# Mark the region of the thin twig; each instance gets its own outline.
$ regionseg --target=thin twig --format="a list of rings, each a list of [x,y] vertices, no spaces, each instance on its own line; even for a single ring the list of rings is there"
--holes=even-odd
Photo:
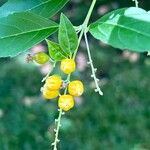
[[[97,92],[101,95],[103,95],[103,93],[100,88],[98,84],[99,79],[96,77],[96,70],[98,69],[94,68],[94,67],[91,56],[91,54],[88,41],[87,37],[87,33],[85,31],[84,33],[85,41],[87,49],[89,61],[88,63],[89,63],[91,67],[92,73],[91,77],[94,79],[95,85],[96,87],[95,92]]]
[[[75,52],[74,51],[73,59],[75,59],[79,46],[82,38],[84,34],[84,31],[88,30],[87,29],[88,24],[93,11],[95,5],[97,0],[93,0],[90,7],[86,17],[82,25],[81,26],[81,30],[78,41],[78,45]]]
[[[56,118],[55,121],[57,124],[57,126],[55,130],[54,128],[55,135],[55,139],[53,143],[52,142],[52,146],[54,146],[53,150],[57,150],[57,144],[59,141],[58,137],[59,133],[59,130],[61,126],[61,118],[63,113],[62,109],[57,110],[59,111],[59,115],[57,120]]]
[[[78,41],[78,45],[75,52],[74,53],[73,57],[71,58],[75,59],[80,43],[85,31],[87,30],[87,28],[91,15],[97,0],[92,0],[92,2],[86,17],[84,22],[82,26],[81,24],[81,30]],[[59,133],[59,131],[61,124],[61,118],[63,113],[61,109],[59,109],[59,114],[58,119],[56,119],[57,126],[55,130],[54,128],[55,134],[55,139],[53,143],[51,144],[55,147],[54,148],[53,150],[57,150],[57,144],[59,141],[58,137]],[[68,75],[67,80],[68,81],[70,81],[70,76],[72,75]],[[67,92],[67,87],[64,92],[65,95]]]
[[[138,0],[131,0],[135,2],[135,5],[138,9],[138,2],[139,4]]]

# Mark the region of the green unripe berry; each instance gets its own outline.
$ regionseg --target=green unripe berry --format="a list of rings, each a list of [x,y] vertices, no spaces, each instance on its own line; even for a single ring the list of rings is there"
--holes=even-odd
[[[33,57],[33,59],[36,63],[40,64],[44,64],[48,62],[50,58],[49,57],[46,53],[42,52],[40,52],[36,53]]]

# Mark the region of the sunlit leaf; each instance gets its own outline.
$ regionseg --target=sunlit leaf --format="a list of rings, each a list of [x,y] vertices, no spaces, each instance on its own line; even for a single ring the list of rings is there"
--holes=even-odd
[[[127,8],[116,10],[104,16],[94,23],[90,25],[89,30],[92,35],[97,39],[101,40],[101,41],[110,45],[117,48],[123,49],[127,49],[138,52],[145,52],[149,50],[150,48],[150,13],[140,8],[130,7],[132,8]]]
[[[48,48],[49,54],[52,59],[56,61],[59,61],[67,57],[67,55],[68,54],[64,53],[59,44],[56,43],[48,40],[46,40],[47,44],[48,44]]]
[[[59,28],[59,43],[61,47],[66,53],[71,55],[76,49],[78,45],[78,38],[75,30],[72,24],[69,20],[65,15],[61,14],[61,16]]]
[[[4,17],[10,14],[17,12],[27,11],[30,12],[35,13],[44,17],[50,17],[56,14],[69,0],[8,0],[8,2],[7,2],[1,7],[0,8],[0,17]]]
[[[10,56],[12,57],[17,55],[27,50],[33,46],[34,45],[40,42],[53,33],[58,29],[58,25],[52,21],[49,20],[42,17],[28,12],[23,12],[25,13],[18,13],[7,16],[9,17],[0,18],[0,57],[6,57]]]

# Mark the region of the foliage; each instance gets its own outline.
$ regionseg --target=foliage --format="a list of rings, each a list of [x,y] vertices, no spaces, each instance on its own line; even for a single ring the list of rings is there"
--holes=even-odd
[[[13,0],[5,3],[0,9],[0,34],[0,45],[4,45],[0,49],[0,57],[15,56],[37,44],[43,40],[56,31],[57,25],[47,20],[48,17],[51,17],[63,7],[69,0],[51,0],[35,1],[37,2],[31,1],[26,6],[26,1],[23,2],[19,0]],[[133,7],[131,8],[123,9],[114,11],[106,15],[94,23],[91,24],[89,28],[90,31],[95,38],[100,40],[117,48],[133,50],[137,52],[144,52],[150,50],[149,39],[149,33],[148,35],[149,27],[149,20],[150,16],[149,13],[142,9]],[[59,40],[60,46],[67,54],[75,52],[78,47],[78,39],[74,28],[72,24],[65,15],[62,14],[60,19],[59,36]],[[88,23],[96,1],[91,6],[91,9],[87,15],[86,19],[82,26],[82,29],[86,27]],[[25,43],[24,46],[16,46],[12,48],[16,42]],[[6,43],[10,42],[9,47]],[[24,39],[20,42],[19,39]],[[15,3],[16,7],[13,7]],[[27,29],[24,27],[26,25]],[[141,41],[143,45],[140,44]]]

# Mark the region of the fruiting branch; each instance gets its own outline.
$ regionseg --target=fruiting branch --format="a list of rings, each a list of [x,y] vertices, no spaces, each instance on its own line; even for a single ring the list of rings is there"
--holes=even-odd
[[[80,26],[80,30],[76,32],[79,32],[80,31],[79,37],[78,40],[78,45],[75,52],[74,53],[72,58],[75,59],[77,53],[81,40],[84,35],[84,34],[87,30],[87,28],[92,12],[96,3],[96,0],[93,0],[90,7],[87,15],[83,24],[83,25]],[[59,131],[61,124],[61,122],[62,112],[63,114],[62,109],[59,109],[59,115],[57,121],[56,119],[57,126],[55,130],[54,128],[55,134],[55,138],[54,143],[51,144],[55,147],[54,148],[53,150],[57,150],[57,144],[59,141],[58,137],[59,133]],[[95,75],[95,69],[92,63],[92,72],[94,75],[94,80],[97,80],[96,76]],[[98,90],[101,95],[102,95],[102,93],[98,85],[98,82],[96,81],[96,85]],[[71,74],[69,74],[66,81],[69,82],[70,82],[70,78]],[[67,92],[67,87],[64,92],[65,95]],[[94,74],[93,72],[94,70]]]

